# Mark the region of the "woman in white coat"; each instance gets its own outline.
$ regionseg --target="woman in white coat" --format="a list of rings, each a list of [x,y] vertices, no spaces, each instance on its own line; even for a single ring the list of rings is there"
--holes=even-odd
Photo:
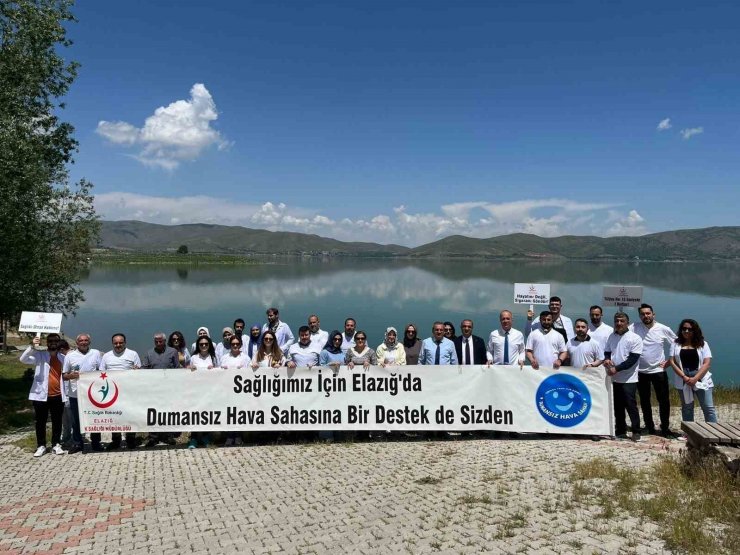
[[[34,457],[41,457],[47,452],[46,443],[46,430],[47,418],[51,415],[52,427],[51,442],[53,454],[58,455],[66,454],[61,445],[62,420],[66,401],[66,388],[63,383],[62,372],[64,357],[58,350],[58,346],[61,339],[57,333],[47,335],[47,351],[38,350],[40,343],[40,337],[34,337],[32,345],[27,348],[19,358],[22,363],[35,365],[35,371],[29,397],[33,404],[35,415],[35,425],[37,445]]]

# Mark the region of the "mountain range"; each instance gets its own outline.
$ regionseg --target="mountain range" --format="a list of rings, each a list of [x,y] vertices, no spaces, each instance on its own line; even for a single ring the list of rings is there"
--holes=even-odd
[[[482,239],[455,235],[413,248],[395,244],[382,244],[366,242],[346,242],[317,235],[292,232],[277,232],[233,226],[205,224],[161,225],[135,221],[103,221],[98,247],[119,252],[171,252],[186,244],[190,253],[210,253],[252,255],[309,255],[377,257],[440,258],[466,257],[488,259],[508,259],[512,258],[535,259],[693,261],[706,260],[740,260],[740,226],[677,230],[632,237],[563,236],[546,238],[530,234],[518,233]]]

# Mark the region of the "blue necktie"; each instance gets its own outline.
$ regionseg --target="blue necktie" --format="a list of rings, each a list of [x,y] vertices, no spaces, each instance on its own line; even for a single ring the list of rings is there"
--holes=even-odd
[[[439,365],[440,363],[440,343],[437,343],[434,362],[435,365]]]
[[[504,348],[504,352],[503,363],[505,364],[509,364],[509,355],[508,351],[509,349],[509,345],[508,338],[509,332],[506,332],[505,335]]]

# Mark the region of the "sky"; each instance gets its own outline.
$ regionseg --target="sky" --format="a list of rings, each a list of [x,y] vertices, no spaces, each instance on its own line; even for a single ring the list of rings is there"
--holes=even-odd
[[[634,235],[676,229],[738,224],[737,207],[740,203],[740,42],[738,38],[739,2],[582,2],[384,1],[146,1],[102,2],[78,0],[68,34],[74,43],[63,55],[82,64],[62,115],[75,126],[80,149],[70,176],[94,182],[98,214],[108,220],[133,219],[162,224],[208,223],[310,233],[345,240],[418,245],[456,234],[482,238],[523,231],[540,235]]]

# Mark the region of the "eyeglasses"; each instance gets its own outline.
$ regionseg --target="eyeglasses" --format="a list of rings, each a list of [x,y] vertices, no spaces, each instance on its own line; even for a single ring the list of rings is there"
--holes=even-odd
[[[693,328],[689,327],[682,327],[681,330],[683,332],[692,332],[693,330]]]
[[[210,345],[207,343],[199,343],[198,346],[201,347],[207,347]]]
[[[230,343],[231,347],[238,347],[242,346],[240,344],[235,342],[236,343]]]

